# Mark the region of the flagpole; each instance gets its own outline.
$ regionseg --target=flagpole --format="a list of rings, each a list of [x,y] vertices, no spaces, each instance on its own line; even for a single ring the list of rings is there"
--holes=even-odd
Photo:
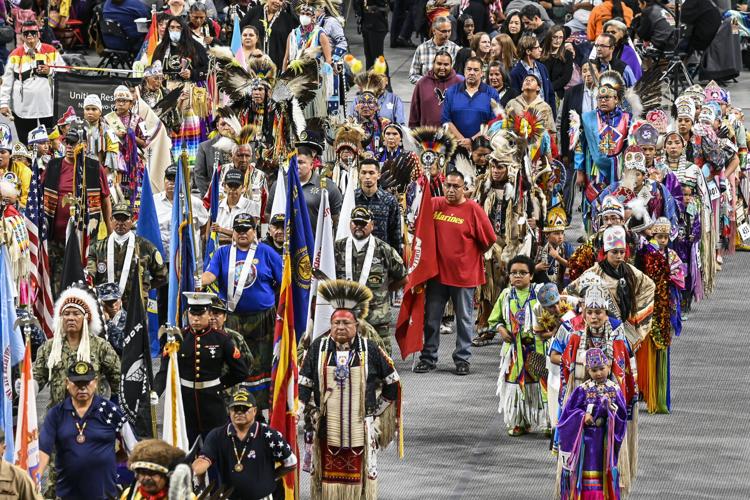
[[[149,402],[151,422],[152,438],[157,439],[157,414],[158,396],[153,389],[153,368],[151,354],[151,346],[150,337],[147,327],[146,333],[143,337],[146,342],[144,349],[144,361],[146,369],[146,375],[149,382]],[[140,267],[140,260],[138,256],[134,255],[136,266],[139,272],[136,277],[138,298],[143,302],[142,287],[142,283],[140,277],[143,273]],[[146,312],[146,319],[148,319],[148,313],[144,305],[144,312]]]

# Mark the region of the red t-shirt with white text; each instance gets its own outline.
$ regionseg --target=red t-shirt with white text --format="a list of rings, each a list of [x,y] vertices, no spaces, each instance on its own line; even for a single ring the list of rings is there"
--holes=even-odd
[[[483,252],[495,241],[496,237],[493,227],[485,211],[474,200],[468,200],[458,205],[449,205],[444,197],[432,198],[433,218],[436,235],[438,267],[438,280],[445,285],[459,287],[475,287],[485,283],[484,261]]]

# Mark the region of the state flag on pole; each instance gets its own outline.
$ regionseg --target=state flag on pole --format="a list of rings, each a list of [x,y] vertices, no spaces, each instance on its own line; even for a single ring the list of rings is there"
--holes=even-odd
[[[412,244],[411,258],[409,263],[407,281],[401,306],[396,324],[396,331],[395,335],[403,360],[409,355],[422,350],[424,339],[425,303],[426,287],[427,281],[438,274],[435,233],[430,189],[428,179],[424,176],[418,180],[418,192],[421,191],[421,199],[415,225],[414,238]]]
[[[21,389],[19,397],[18,416],[15,441],[17,445],[14,460],[15,465],[28,472],[35,484],[40,485],[39,464],[39,433],[38,418],[36,406],[36,398],[35,383],[32,373],[31,346],[27,339],[21,375]]]
[[[180,381],[179,369],[177,359],[177,353],[179,349],[179,343],[175,341],[167,342],[164,349],[169,356],[166,382],[166,386],[164,394],[164,411],[162,437],[163,440],[173,446],[180,448],[186,453],[190,451],[190,446],[187,435]]]

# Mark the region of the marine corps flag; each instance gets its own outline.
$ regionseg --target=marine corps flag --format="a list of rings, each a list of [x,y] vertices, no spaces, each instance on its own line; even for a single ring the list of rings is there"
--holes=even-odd
[[[403,360],[409,355],[422,350],[424,341],[425,299],[426,284],[428,280],[436,276],[438,272],[433,214],[429,182],[425,175],[418,182],[418,192],[422,193],[415,225],[414,238],[412,244],[411,258],[409,262],[407,281],[402,302],[397,321],[395,335]]]

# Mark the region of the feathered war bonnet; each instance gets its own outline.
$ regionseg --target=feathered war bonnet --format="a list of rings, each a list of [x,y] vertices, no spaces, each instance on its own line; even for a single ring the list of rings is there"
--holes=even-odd
[[[369,303],[372,299],[373,295],[369,288],[356,282],[347,280],[338,279],[334,280],[326,280],[319,283],[318,288],[318,294],[334,308],[334,315],[340,311],[349,311],[352,315],[359,320],[364,319],[367,315],[369,311]]]
[[[422,168],[428,171],[436,162],[440,169],[444,169],[448,162],[456,151],[457,142],[453,134],[444,129],[430,126],[418,127],[412,130],[412,136],[417,146],[419,154],[419,161]]]
[[[99,312],[99,307],[95,298],[86,289],[73,285],[61,293],[54,306],[53,327],[53,342],[47,365],[51,377],[53,368],[62,361],[63,327],[63,320],[62,316],[65,310],[72,308],[81,312],[84,318],[81,338],[77,352],[77,361],[91,362],[90,347],[90,335],[98,336],[102,333],[103,325]]]
[[[248,72],[255,75],[253,82],[253,89],[262,86],[270,89],[274,87],[276,82],[277,68],[276,64],[265,54],[263,56],[251,58],[248,64]]]

